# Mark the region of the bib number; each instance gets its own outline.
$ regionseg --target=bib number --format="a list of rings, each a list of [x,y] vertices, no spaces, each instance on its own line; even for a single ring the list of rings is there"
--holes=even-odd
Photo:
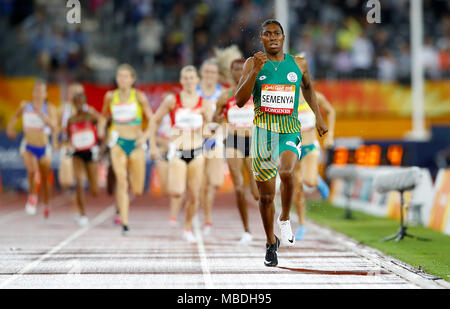
[[[137,106],[135,103],[127,104],[129,103],[125,103],[123,104],[118,104],[113,106],[112,112],[112,116],[115,122],[120,123],[126,123],[134,121],[136,119],[137,111]]]
[[[265,84],[262,86],[261,99],[261,110],[264,112],[274,114],[291,115],[293,112],[295,101],[296,86],[292,85],[271,85]]]
[[[192,111],[188,110],[183,110],[181,109],[176,113],[175,118],[175,127],[179,129],[188,130],[196,130],[202,128],[203,124],[203,118],[201,114],[197,113],[193,113]]]
[[[237,127],[244,127],[248,128],[253,126],[254,111],[253,108],[240,108],[232,107],[228,112],[228,122],[234,126]]]
[[[23,122],[25,129],[30,130],[40,130],[44,129],[45,125],[44,121],[41,118],[37,113],[25,113],[23,116]]]
[[[87,150],[93,147],[96,143],[96,139],[95,135],[93,131],[89,129],[81,131],[72,134],[71,141],[76,150],[79,151]]]

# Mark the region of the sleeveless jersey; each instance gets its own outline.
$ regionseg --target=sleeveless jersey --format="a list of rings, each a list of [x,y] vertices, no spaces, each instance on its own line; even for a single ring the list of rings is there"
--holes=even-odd
[[[97,132],[95,127],[92,122],[86,121],[72,123],[69,128],[71,143],[73,147],[74,147],[76,151],[84,151],[88,150],[97,145],[98,141],[97,136]]]
[[[35,130],[42,131],[49,136],[51,134],[51,130],[49,126],[48,127],[39,115],[38,115],[32,102],[28,102],[22,113],[22,119],[24,131]],[[45,102],[41,108],[41,113],[46,116],[49,114],[48,109],[48,102]]]
[[[199,97],[198,103],[195,107],[191,108],[187,108],[183,107],[181,100],[180,94],[176,94],[176,101],[174,109],[171,111],[170,115],[173,128],[184,130],[192,131],[196,130],[201,129],[203,125],[202,104],[202,97]]]
[[[302,131],[308,131],[315,128],[316,122],[315,114],[314,113],[307,102],[305,100],[303,103],[299,105],[298,110],[298,118],[301,124]]]
[[[222,86],[219,84],[218,84],[213,94],[208,96],[209,95],[204,94],[202,89],[200,85],[198,86],[197,87],[197,94],[205,100],[207,100],[213,102],[213,104],[212,109],[214,113],[216,109],[216,103],[218,100],[222,92]]]
[[[264,129],[278,133],[301,133],[301,125],[298,119],[299,94],[301,90],[300,87],[302,79],[302,73],[298,67],[293,56],[285,54],[285,60],[281,62],[274,62],[269,60],[258,74],[252,94],[255,106],[255,112],[254,125]]]
[[[237,107],[235,98],[232,94],[233,91],[231,89],[230,98],[227,102],[223,112],[227,120],[228,124],[234,127],[239,128],[250,128],[253,126],[254,112],[254,104],[252,96],[247,103],[241,108]]]
[[[115,90],[112,102],[110,107],[110,111],[112,116],[113,124],[118,125],[137,125],[142,124],[143,120],[143,112],[142,107],[138,101],[136,93],[136,89],[133,88],[130,93],[130,96],[126,102],[121,102],[119,96],[119,90]]]

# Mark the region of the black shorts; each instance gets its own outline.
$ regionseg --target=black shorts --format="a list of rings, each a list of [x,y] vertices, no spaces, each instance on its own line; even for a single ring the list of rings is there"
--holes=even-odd
[[[249,136],[242,136],[231,134],[229,134],[226,139],[225,142],[225,147],[228,148],[233,148],[239,150],[246,158],[250,156],[251,141],[251,137]]]
[[[90,163],[96,161],[96,159],[94,153],[90,150],[86,150],[88,151],[77,151],[72,154],[72,157],[81,159],[85,164]]]
[[[186,164],[188,164],[194,159],[199,156],[203,153],[203,148],[196,148],[198,149],[184,150],[176,150],[175,154],[175,158],[176,157],[186,162]]]

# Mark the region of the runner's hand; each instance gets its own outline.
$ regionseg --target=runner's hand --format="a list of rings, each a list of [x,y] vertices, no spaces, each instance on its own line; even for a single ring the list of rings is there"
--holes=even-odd
[[[8,138],[12,139],[10,140],[15,140],[16,138],[16,134],[14,130],[15,129],[9,128],[7,130],[7,134]]]
[[[329,149],[329,148],[333,147],[334,143],[334,139],[332,134],[328,133],[325,137],[323,141],[323,145],[325,149]]]
[[[257,73],[259,73],[263,67],[268,61],[267,55],[263,52],[262,53],[261,51],[253,55],[254,60],[253,65],[253,70]]]
[[[155,146],[156,147],[151,147],[150,150],[150,157],[152,160],[156,160],[161,158],[161,153],[159,149],[159,147]]]
[[[328,129],[325,123],[321,117],[319,117],[316,121],[316,128],[318,132],[320,137],[323,137],[328,131]]]

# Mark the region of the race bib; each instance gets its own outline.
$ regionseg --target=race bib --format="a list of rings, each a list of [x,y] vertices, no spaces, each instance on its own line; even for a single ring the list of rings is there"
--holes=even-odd
[[[96,137],[94,132],[90,129],[88,129],[84,130],[78,131],[72,134],[71,140],[72,144],[77,151],[81,151],[90,149],[91,148],[96,145]]]
[[[123,103],[115,105],[114,105],[112,109],[112,116],[114,121],[118,123],[126,123],[134,121],[136,119],[137,111],[137,104],[133,103]]]
[[[40,130],[44,129],[45,125],[45,124],[41,117],[36,113],[28,112],[23,115],[23,125],[26,130]]]
[[[294,106],[295,102],[295,97],[296,89],[295,85],[273,85],[263,84],[262,88],[261,97],[261,110],[266,113],[279,114],[289,115],[293,113]]]
[[[179,110],[178,110],[175,116],[175,127],[180,129],[187,130],[196,130],[202,128],[203,124],[203,118],[201,114],[197,113],[193,113],[191,110],[187,109],[181,109]]]
[[[248,128],[253,126],[254,113],[254,109],[250,107],[246,107],[240,108],[233,106],[228,112],[228,122],[234,126],[237,127],[244,127]]]

